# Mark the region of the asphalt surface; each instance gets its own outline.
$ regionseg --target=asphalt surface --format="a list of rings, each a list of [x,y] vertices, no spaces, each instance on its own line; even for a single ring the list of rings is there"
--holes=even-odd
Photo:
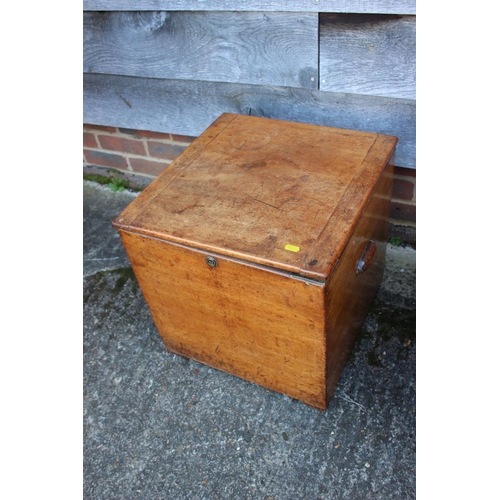
[[[167,352],[159,337],[116,230],[111,227],[111,221],[136,195],[127,191],[116,193],[93,182],[84,181],[84,267],[83,290],[84,312],[84,357],[83,414],[84,444],[83,498],[88,499],[274,499],[412,499],[416,497],[415,249],[389,245],[384,279],[327,411],[322,412],[297,401],[185,358]]]

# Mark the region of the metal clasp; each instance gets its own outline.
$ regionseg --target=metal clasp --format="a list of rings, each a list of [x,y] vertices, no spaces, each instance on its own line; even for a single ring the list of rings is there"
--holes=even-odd
[[[215,258],[211,256],[207,256],[206,259],[205,259],[208,265],[213,268],[217,267],[218,264],[216,259]]]

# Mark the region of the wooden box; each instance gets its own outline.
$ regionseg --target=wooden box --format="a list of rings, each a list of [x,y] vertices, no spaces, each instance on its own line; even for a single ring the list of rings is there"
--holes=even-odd
[[[383,275],[393,168],[391,159],[397,142],[396,137],[233,114],[223,114],[148,186],[112,223],[119,233],[155,323],[167,349],[325,410]]]

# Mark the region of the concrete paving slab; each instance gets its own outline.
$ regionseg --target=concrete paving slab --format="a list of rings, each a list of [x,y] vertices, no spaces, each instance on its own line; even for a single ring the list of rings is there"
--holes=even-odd
[[[365,323],[327,412],[321,412],[292,399],[166,351],[160,339],[115,230],[110,225],[111,221],[136,195],[129,192],[112,193],[109,189],[90,182],[84,182],[84,392],[84,499],[415,499],[415,253],[414,249],[389,246],[386,271],[381,289]]]
[[[123,210],[138,194],[127,190],[119,193],[114,193],[106,186],[100,185],[94,182],[83,180],[83,199],[84,203],[83,212],[84,216],[83,223],[84,236],[83,263],[84,277],[92,275],[96,272],[116,269],[130,266],[129,262],[117,231],[111,225],[111,220]]]

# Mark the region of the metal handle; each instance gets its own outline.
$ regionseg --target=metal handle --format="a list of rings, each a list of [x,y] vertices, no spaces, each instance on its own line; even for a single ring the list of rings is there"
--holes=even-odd
[[[373,240],[369,240],[366,245],[359,259],[356,264],[356,270],[355,268],[356,275],[361,272],[363,272],[367,270],[373,262],[377,248],[375,243]]]

